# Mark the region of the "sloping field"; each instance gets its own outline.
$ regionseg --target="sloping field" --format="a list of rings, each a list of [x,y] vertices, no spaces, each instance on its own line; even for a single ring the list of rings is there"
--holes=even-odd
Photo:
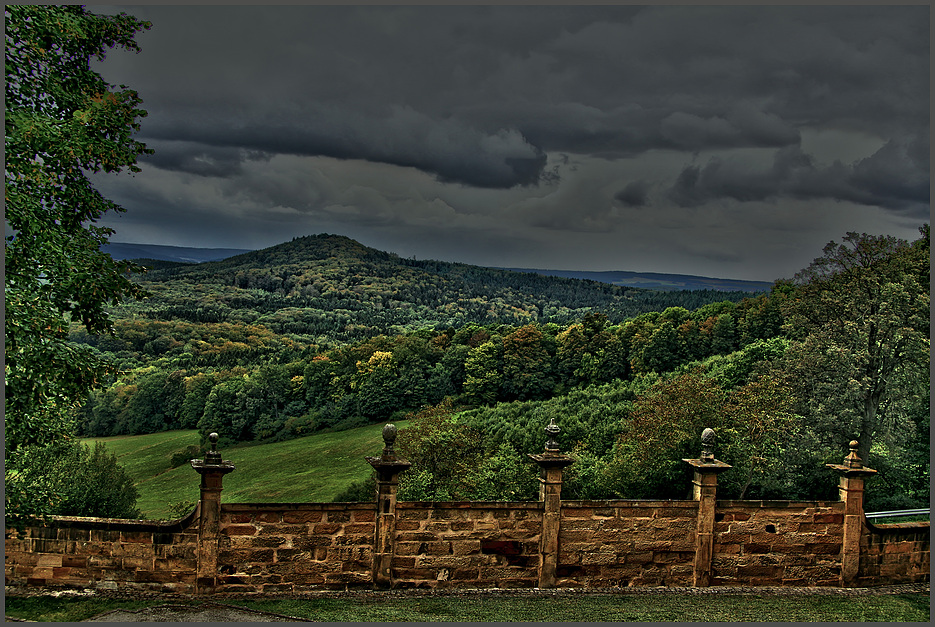
[[[236,470],[224,477],[223,502],[328,502],[353,482],[366,479],[372,470],[364,457],[379,455],[383,447],[381,434],[383,425],[378,424],[340,432],[316,434],[280,443],[233,447],[221,450],[223,458],[234,463]],[[172,454],[200,441],[196,430],[183,430],[136,436],[121,436],[87,439],[83,442],[101,441],[116,455],[133,479],[140,493],[138,505],[145,517],[151,519],[173,518],[171,505],[180,501],[196,502],[199,495],[199,476],[188,463],[176,468],[169,468]],[[394,423],[401,428],[406,425],[405,420]]]

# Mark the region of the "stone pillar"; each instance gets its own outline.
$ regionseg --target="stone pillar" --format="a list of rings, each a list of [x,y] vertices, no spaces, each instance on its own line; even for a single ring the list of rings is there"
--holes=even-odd
[[[693,587],[708,587],[711,582],[714,539],[714,530],[718,474],[733,467],[714,458],[715,432],[711,429],[705,429],[702,434],[702,451],[700,459],[682,459],[694,468],[693,487],[693,499],[698,501],[695,550],[693,565]]]
[[[210,433],[209,438],[212,450],[206,453],[204,460],[194,459],[190,461],[193,469],[201,475],[200,498],[199,539],[197,556],[198,568],[195,589],[199,594],[211,591],[217,584],[218,563],[217,563],[220,522],[220,498],[223,476],[235,469],[232,462],[222,459],[216,448],[219,437],[217,433]]]
[[[549,437],[546,443],[544,453],[536,455],[528,455],[541,467],[540,488],[540,500],[543,504],[543,516],[539,550],[540,558],[538,574],[539,578],[539,588],[548,588],[555,587],[558,562],[561,513],[561,492],[563,468],[571,464],[574,459],[560,453],[558,444],[554,439],[560,431],[553,418],[545,429]]]
[[[397,458],[393,447],[398,429],[392,424],[387,424],[382,431],[385,446],[380,457],[366,457],[367,460],[377,473],[376,486],[376,512],[374,550],[372,569],[372,580],[376,588],[389,588],[393,585],[391,565],[395,546],[396,496],[398,489],[398,475],[412,465],[406,460]]]
[[[860,541],[864,520],[863,498],[865,478],[874,475],[877,471],[863,466],[862,461],[857,454],[858,442],[854,440],[849,443],[850,451],[841,465],[826,464],[839,473],[839,498],[845,505],[841,562],[840,585],[845,587],[854,585],[859,571]]]

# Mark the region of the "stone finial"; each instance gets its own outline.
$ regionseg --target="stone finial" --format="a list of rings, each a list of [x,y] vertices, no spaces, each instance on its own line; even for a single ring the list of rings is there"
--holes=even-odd
[[[386,424],[382,431],[382,436],[385,444],[382,454],[382,459],[394,459],[396,458],[394,446],[398,431],[397,427],[393,424]]]
[[[204,461],[205,464],[216,465],[220,464],[222,460],[221,455],[216,449],[219,438],[219,434],[215,432],[209,433],[208,439],[211,444],[211,450],[206,453]]]
[[[549,453],[559,453],[560,449],[559,443],[555,440],[562,430],[555,422],[555,417],[553,416],[548,424],[544,429],[548,437],[548,438],[545,444],[545,451]]]
[[[703,463],[710,463],[715,460],[714,451],[716,440],[716,434],[714,430],[710,428],[705,428],[701,435],[702,449],[700,458]]]
[[[195,470],[200,474],[209,473],[218,473],[225,474],[235,469],[234,464],[228,460],[222,460],[221,454],[217,450],[217,444],[219,440],[219,435],[215,431],[209,434],[208,439],[211,445],[211,449],[205,453],[204,459],[192,459],[190,463]]]
[[[849,442],[849,454],[845,457],[844,466],[854,469],[862,468],[863,467],[861,458],[857,455],[857,451],[859,444],[857,440],[853,440]]]

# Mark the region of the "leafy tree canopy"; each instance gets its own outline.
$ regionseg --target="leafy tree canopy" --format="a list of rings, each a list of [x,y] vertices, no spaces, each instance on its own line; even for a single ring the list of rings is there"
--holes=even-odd
[[[842,243],[830,242],[824,249],[824,254],[796,276],[796,296],[785,300],[786,325],[794,339],[783,366],[792,378],[803,402],[799,411],[810,418],[809,422],[829,435],[829,443],[843,450],[850,439],[859,440],[858,455],[867,462],[874,442],[893,433],[908,404],[913,404],[928,380],[930,300],[929,277],[930,242],[928,224],[920,228],[921,238],[911,243],[891,237],[848,233]]]
[[[113,232],[92,223],[106,212],[124,210],[101,195],[89,181],[87,173],[137,171],[136,157],[153,152],[131,137],[145,114],[136,91],[111,85],[90,67],[92,57],[103,61],[106,50],[116,47],[138,51],[133,35],[151,25],[127,15],[103,16],[92,14],[80,6],[5,5],[5,210],[5,436],[7,521],[51,511],[52,504],[33,473],[26,472],[37,449],[72,433],[65,411],[81,402],[89,389],[100,383],[109,370],[90,349],[67,343],[69,322],[81,322],[90,333],[102,333],[111,327],[105,307],[125,297],[143,295],[126,274],[138,267],[116,261],[98,249]]]

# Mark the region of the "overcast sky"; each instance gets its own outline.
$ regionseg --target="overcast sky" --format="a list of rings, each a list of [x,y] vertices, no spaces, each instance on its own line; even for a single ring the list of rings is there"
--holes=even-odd
[[[791,276],[821,254],[822,245],[851,231],[918,239],[918,227],[929,220],[929,6],[724,7],[560,6],[165,6],[87,7],[96,13],[128,12],[154,25],[136,37],[142,53],[115,51],[96,67],[109,82],[137,89],[148,112],[138,137],[157,152],[141,161],[142,173],[95,176],[99,190],[128,210],[103,222],[118,231],[111,241],[205,247],[263,248],[307,234],[336,233],[402,255],[491,266],[668,272],[767,281]]]

